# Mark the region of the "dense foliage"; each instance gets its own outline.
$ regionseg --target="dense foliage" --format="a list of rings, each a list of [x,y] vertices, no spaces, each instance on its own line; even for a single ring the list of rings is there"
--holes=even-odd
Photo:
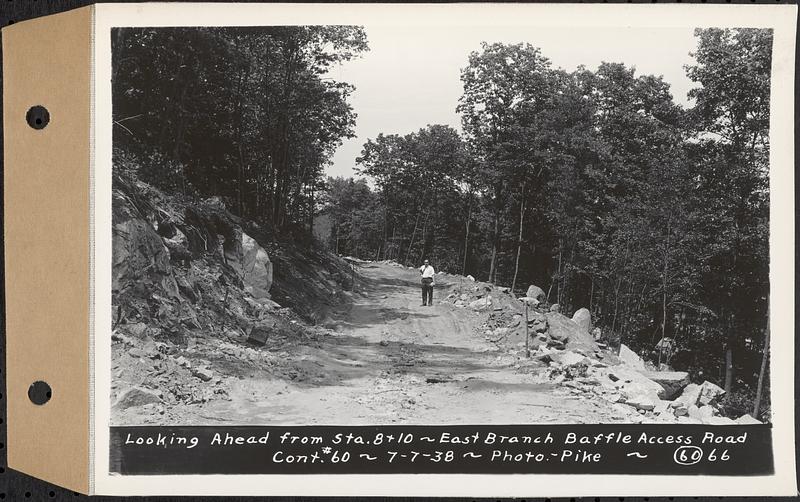
[[[529,45],[485,44],[471,55],[462,73],[463,93],[456,109],[462,116],[463,136],[448,126],[434,125],[406,135],[381,135],[367,141],[356,167],[370,182],[339,179],[330,180],[326,206],[331,222],[332,245],[339,253],[418,264],[425,257],[442,269],[513,287],[519,294],[530,284],[540,285],[567,312],[587,306],[608,340],[629,345],[659,362],[690,371],[695,378],[716,381],[730,391],[727,406],[738,411],[754,398],[765,345],[769,283],[768,220],[769,92],[772,38],[770,30],[746,29],[697,29],[696,63],[685,69],[696,84],[688,110],[674,103],[668,84],[659,77],[639,74],[622,64],[604,63],[593,71],[583,67],[571,73],[553,67],[540,50]]]
[[[356,116],[347,100],[353,86],[330,79],[326,72],[333,64],[352,59],[367,49],[366,36],[362,28],[343,26],[292,26],[265,28],[123,28],[112,30],[115,155],[135,155],[142,166],[141,178],[155,185],[191,193],[220,196],[241,216],[264,221],[280,228],[310,227],[325,166],[343,138],[352,137]]]

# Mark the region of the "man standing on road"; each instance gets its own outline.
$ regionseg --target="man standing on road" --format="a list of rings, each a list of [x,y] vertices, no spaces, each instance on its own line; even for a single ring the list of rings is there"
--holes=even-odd
[[[422,306],[432,306],[432,300],[435,272],[434,267],[430,265],[429,261],[426,259],[420,269],[421,277],[422,299]]]

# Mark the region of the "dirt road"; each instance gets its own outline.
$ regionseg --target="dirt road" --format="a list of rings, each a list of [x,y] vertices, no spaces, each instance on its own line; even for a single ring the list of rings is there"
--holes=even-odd
[[[232,380],[228,399],[171,408],[163,419],[172,423],[221,424],[480,424],[579,423],[630,421],[629,416],[613,404],[576,397],[565,387],[543,382],[537,370],[528,363],[521,367],[517,358],[484,339],[477,329],[487,314],[477,313],[442,301],[441,295],[454,285],[438,278],[433,307],[422,307],[417,273],[412,269],[370,262],[361,267],[361,278],[353,305],[329,324],[334,331],[307,344],[275,354],[276,364],[283,371],[280,378],[261,371]]]

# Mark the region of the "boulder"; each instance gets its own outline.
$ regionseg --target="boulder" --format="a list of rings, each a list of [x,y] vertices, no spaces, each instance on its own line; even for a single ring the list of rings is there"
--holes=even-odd
[[[135,348],[131,348],[128,352],[132,357],[142,358],[147,357],[147,353],[143,350],[139,348],[133,347]]]
[[[654,403],[658,402],[665,391],[660,385],[636,371],[624,366],[618,366],[613,368],[609,368],[607,375],[610,382],[607,387],[617,389],[625,396],[626,400],[635,399],[640,400],[646,398],[650,399]]]
[[[700,386],[699,403],[703,405],[706,405],[725,394],[724,390],[718,386],[708,381],[704,381]]]
[[[275,327],[275,322],[259,322],[254,325],[248,334],[247,341],[252,344],[261,346],[265,346],[271,333]]]
[[[548,326],[546,318],[542,317],[536,318],[531,322],[530,321],[529,325],[531,329],[534,333],[544,333],[548,330]]]
[[[575,349],[579,348],[594,351],[598,349],[596,343],[590,334],[570,319],[558,313],[550,312],[544,315],[547,322],[549,336],[553,339],[564,343],[568,349]]]
[[[747,414],[746,414],[733,421],[737,424],[746,425],[758,424],[761,424],[762,422],[758,420]]]
[[[736,425],[737,422],[727,417],[717,416],[713,416],[708,419],[708,423],[712,425]]]
[[[191,364],[189,360],[183,356],[178,356],[180,357],[175,358],[175,363],[176,363],[180,366],[186,368],[191,368]]]
[[[656,403],[653,412],[658,415],[661,415],[666,413],[669,409],[669,404],[671,404],[667,401],[661,400]]]
[[[688,413],[688,407],[687,407],[683,405],[679,405],[678,407],[674,408],[674,415],[678,417],[686,416]]]
[[[197,368],[192,371],[192,374],[196,377],[205,382],[212,380],[213,376],[213,372],[206,368]]]
[[[581,308],[574,313],[572,320],[588,333],[591,332],[592,325],[591,320],[591,315],[589,310],[585,308]]]
[[[542,302],[546,300],[546,295],[544,291],[539,287],[534,285],[530,285],[526,293],[526,297],[534,299],[538,301],[538,302]]]
[[[697,420],[699,420],[705,423],[709,422],[714,415],[714,409],[710,406],[707,405],[699,407],[694,405],[688,407],[688,416]]]
[[[644,362],[639,355],[634,352],[630,349],[624,344],[621,344],[618,356],[621,361],[626,365],[636,370],[641,371],[646,371]]]
[[[637,409],[645,411],[653,411],[655,408],[657,400],[654,401],[651,397],[646,397],[639,399],[635,406]]]
[[[560,305],[558,304],[554,304],[549,308],[550,312],[552,312],[556,313],[560,312]]]
[[[132,387],[122,392],[117,398],[113,406],[118,409],[125,409],[138,406],[143,406],[149,404],[155,404],[163,402],[158,392],[153,390],[140,387]]]
[[[470,281],[475,281],[475,278],[472,276],[467,274],[466,279]]]
[[[250,293],[255,298],[269,298],[269,291],[273,282],[273,265],[267,253],[253,238],[242,232],[241,238],[242,240],[242,277],[246,292]]]
[[[551,360],[563,366],[571,366],[579,364],[585,364],[589,362],[586,357],[580,354],[568,350],[561,352],[554,352],[549,354]]]
[[[670,372],[662,371],[657,372],[648,372],[642,373],[648,378],[654,381],[663,387],[665,392],[663,393],[662,399],[670,400],[681,394],[684,388],[690,383],[688,373],[675,371]]]
[[[700,396],[700,386],[692,383],[687,385],[680,396],[674,401],[672,407],[677,408],[682,407],[686,408],[697,404]]]
[[[474,301],[469,304],[469,306],[471,309],[480,311],[492,306],[492,302],[490,297],[485,298],[482,298]]]

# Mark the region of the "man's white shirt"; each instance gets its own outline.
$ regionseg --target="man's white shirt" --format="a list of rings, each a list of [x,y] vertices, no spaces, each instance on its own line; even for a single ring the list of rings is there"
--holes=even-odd
[[[432,265],[424,265],[420,267],[420,270],[422,274],[422,278],[433,278],[435,274],[435,271]]]

